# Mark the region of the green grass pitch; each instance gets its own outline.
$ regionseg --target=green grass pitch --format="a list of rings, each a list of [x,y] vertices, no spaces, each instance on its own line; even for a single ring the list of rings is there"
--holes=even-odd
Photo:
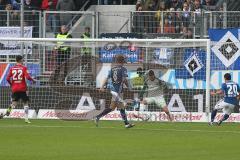
[[[125,129],[122,122],[112,121],[100,121],[100,125],[97,129],[92,121],[72,121],[50,120],[32,120],[32,124],[26,125],[23,120],[5,119],[0,120],[0,159],[3,160],[240,160],[240,124],[236,123],[225,123],[221,126],[209,126],[205,123],[167,123],[137,122],[135,127],[130,129]]]

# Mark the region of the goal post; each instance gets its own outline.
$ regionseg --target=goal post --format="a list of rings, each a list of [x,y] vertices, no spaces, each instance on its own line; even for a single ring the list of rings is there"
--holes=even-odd
[[[206,46],[207,47],[206,50],[207,48],[206,53],[207,53],[206,60],[206,117],[208,118],[207,121],[208,123],[210,120],[210,113],[209,115],[210,111],[210,89],[211,75],[211,71],[210,67],[211,61],[211,44],[209,39],[207,39]]]
[[[6,108],[10,102],[10,91],[5,79],[6,74],[8,70],[14,63],[14,55],[19,54],[19,44],[23,43],[24,47],[25,62],[29,69],[31,75],[39,80],[36,85],[29,84],[30,107],[38,113],[38,118],[73,119],[83,119],[84,111],[89,110],[87,118],[91,118],[102,109],[109,106],[111,98],[110,92],[101,92],[98,90],[111,67],[114,66],[114,57],[118,54],[124,55],[126,59],[126,64],[124,65],[128,71],[128,81],[131,87],[131,91],[124,90],[124,98],[128,107],[129,117],[133,120],[139,120],[132,116],[135,114],[142,115],[152,115],[151,121],[167,121],[166,117],[162,111],[163,103],[161,99],[156,99],[163,93],[164,100],[169,109],[173,114],[176,121],[197,122],[204,122],[208,121],[210,106],[211,62],[211,49],[210,40],[206,39],[78,39],[74,38],[70,39],[42,38],[0,38],[1,48],[0,54],[1,58],[1,92],[2,102],[0,108]],[[166,90],[160,92],[154,88],[145,90],[142,97],[147,99],[149,103],[145,108],[141,108],[139,104],[139,96],[143,86],[143,82],[147,80],[149,69],[155,73],[156,78],[160,80],[160,85],[165,85]],[[119,120],[119,113],[115,111],[104,118],[108,120]],[[6,60],[6,55],[11,58]]]

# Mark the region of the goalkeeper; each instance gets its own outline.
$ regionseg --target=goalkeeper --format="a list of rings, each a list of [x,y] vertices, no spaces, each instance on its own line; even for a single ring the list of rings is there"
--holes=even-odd
[[[155,77],[155,74],[153,70],[151,70],[148,72],[148,76],[144,83],[144,85],[142,91],[141,91],[139,96],[140,96],[141,103],[140,106],[140,111],[144,111],[147,110],[147,105],[151,104],[155,104],[155,105],[163,110],[167,115],[169,120],[171,121],[173,120],[169,111],[166,103],[164,98],[164,94],[168,88],[168,85],[163,81],[162,81]],[[144,99],[143,96],[146,92],[146,96]]]

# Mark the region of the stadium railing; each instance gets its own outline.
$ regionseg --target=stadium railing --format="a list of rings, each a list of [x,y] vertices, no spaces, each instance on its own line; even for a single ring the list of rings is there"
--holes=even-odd
[[[202,11],[201,13],[197,12],[169,11],[155,11],[157,12],[149,11],[116,13],[106,12],[93,12],[71,11],[66,12],[62,11],[25,11],[25,26],[33,26],[33,37],[54,37],[54,34],[58,33],[61,24],[67,25],[70,29],[70,31],[76,35],[75,38],[80,38],[86,26],[91,28],[91,37],[98,37],[101,33],[105,33],[109,32],[114,33],[121,32],[147,34],[154,34],[158,35],[165,34],[171,35],[172,38],[208,38],[208,28],[234,28],[238,27],[240,22],[239,11]],[[20,11],[0,11],[0,26],[20,26]],[[119,26],[115,27],[117,19]]]
[[[33,34],[32,36],[36,38],[41,38],[42,36],[42,12],[40,11],[35,10],[33,11],[24,11],[24,25],[27,26],[32,26],[33,28]],[[0,27],[13,27],[20,26],[20,11],[16,10],[6,11],[0,10]]]
[[[43,14],[43,22],[42,26],[43,30],[43,37],[47,37],[52,38],[56,35],[55,34],[59,33],[61,25],[66,25],[69,29],[69,33],[71,33],[72,34],[74,38],[80,38],[81,36],[84,32],[84,28],[86,27],[90,27],[91,29],[91,36],[94,36],[95,34],[95,14],[94,12],[84,11],[45,11],[41,14]]]
[[[151,33],[168,34],[172,34],[172,38],[208,38],[208,32],[207,32],[209,28],[229,28],[238,27],[239,19],[236,13],[239,12],[234,12],[212,11],[192,12],[176,11],[158,11],[156,12],[142,11],[140,12],[132,12],[132,32],[143,33]],[[191,36],[186,36],[188,31]],[[179,37],[175,35],[181,34]]]

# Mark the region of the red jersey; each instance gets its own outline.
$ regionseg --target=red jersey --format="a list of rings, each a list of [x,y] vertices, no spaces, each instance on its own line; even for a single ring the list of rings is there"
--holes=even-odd
[[[29,80],[34,81],[32,77],[29,74],[26,66],[24,66],[21,64],[16,64],[15,66],[11,67],[7,76],[7,80],[11,87],[13,93],[18,92],[26,92],[27,90],[26,77]]]

